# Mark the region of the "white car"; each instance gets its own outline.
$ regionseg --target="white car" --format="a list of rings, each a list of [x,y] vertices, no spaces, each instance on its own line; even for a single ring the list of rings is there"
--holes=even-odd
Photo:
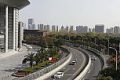
[[[63,71],[61,71],[57,72],[54,76],[54,78],[59,78],[63,77],[64,73]]]

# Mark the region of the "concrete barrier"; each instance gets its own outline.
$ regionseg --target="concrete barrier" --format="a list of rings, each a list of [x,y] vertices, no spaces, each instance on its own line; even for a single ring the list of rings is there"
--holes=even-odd
[[[98,56],[101,61],[102,65],[102,69],[103,69],[107,66],[106,61],[103,55],[101,53],[103,52],[101,52],[96,49],[89,47],[85,48],[90,51],[97,56]]]
[[[60,70],[69,63],[72,58],[72,53],[70,53],[69,58],[61,65],[49,72],[40,77],[34,80],[44,80],[48,78],[53,75]]]
[[[88,55],[89,58],[88,63],[82,71],[74,80],[82,80],[87,73],[90,68],[91,64],[91,57]]]

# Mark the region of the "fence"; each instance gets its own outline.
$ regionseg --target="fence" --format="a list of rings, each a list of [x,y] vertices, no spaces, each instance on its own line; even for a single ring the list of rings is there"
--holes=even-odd
[[[47,73],[56,68],[66,61],[71,55],[71,53],[66,57],[53,64],[47,67],[40,70],[29,75],[24,77],[19,78],[15,78],[11,80],[33,80]]]

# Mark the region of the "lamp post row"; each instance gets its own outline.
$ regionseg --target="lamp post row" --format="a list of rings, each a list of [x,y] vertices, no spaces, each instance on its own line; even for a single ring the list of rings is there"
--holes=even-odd
[[[117,65],[118,61],[117,62],[118,53],[116,49],[112,47],[109,47],[109,38],[108,40],[108,55],[109,53],[109,48],[115,50],[116,54],[116,60],[115,58],[116,62],[116,72],[118,67]],[[120,42],[119,44],[119,54],[120,52]]]

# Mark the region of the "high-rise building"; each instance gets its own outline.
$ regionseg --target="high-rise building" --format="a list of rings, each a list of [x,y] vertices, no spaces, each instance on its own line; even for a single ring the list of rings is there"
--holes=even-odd
[[[90,27],[88,32],[92,32],[92,29]]]
[[[54,25],[52,25],[52,32],[56,32],[56,26]]]
[[[115,26],[114,29],[114,33],[118,34],[119,32],[120,34],[120,27],[119,26]]]
[[[92,28],[92,32],[95,32],[95,28]]]
[[[35,19],[32,18],[28,19],[28,29],[31,30],[35,30],[35,25],[34,20]]]
[[[114,29],[112,28],[108,28],[110,29],[106,29],[106,33],[114,33]]]
[[[57,25],[56,28],[56,32],[60,31],[59,30]]]
[[[100,24],[101,25],[95,25],[95,32],[98,33],[104,33],[104,25]]]
[[[88,32],[88,26],[84,26],[83,29],[84,30],[81,32],[86,33]]]
[[[65,30],[64,26],[62,25],[60,29],[60,32],[64,32]]]
[[[44,25],[42,24],[38,24],[38,30],[44,30]]]
[[[76,32],[79,33],[87,33],[88,31],[88,27],[86,26],[76,26]]]
[[[67,34],[69,32],[69,28],[70,27],[66,26],[65,31]]]
[[[71,32],[69,33],[73,32],[74,28],[73,30],[73,26],[70,26],[69,32]]]
[[[44,30],[49,31],[50,29],[50,25],[44,25]]]
[[[9,50],[17,50],[18,48],[18,22],[19,10],[23,8],[29,4],[31,3],[27,0],[13,0],[15,1],[9,0],[0,0],[0,34],[1,34],[0,38],[2,38],[3,42],[4,43],[0,44],[0,48],[3,49],[4,52],[7,52]]]
[[[32,18],[28,19],[28,24],[34,24],[34,20],[35,19]]]

